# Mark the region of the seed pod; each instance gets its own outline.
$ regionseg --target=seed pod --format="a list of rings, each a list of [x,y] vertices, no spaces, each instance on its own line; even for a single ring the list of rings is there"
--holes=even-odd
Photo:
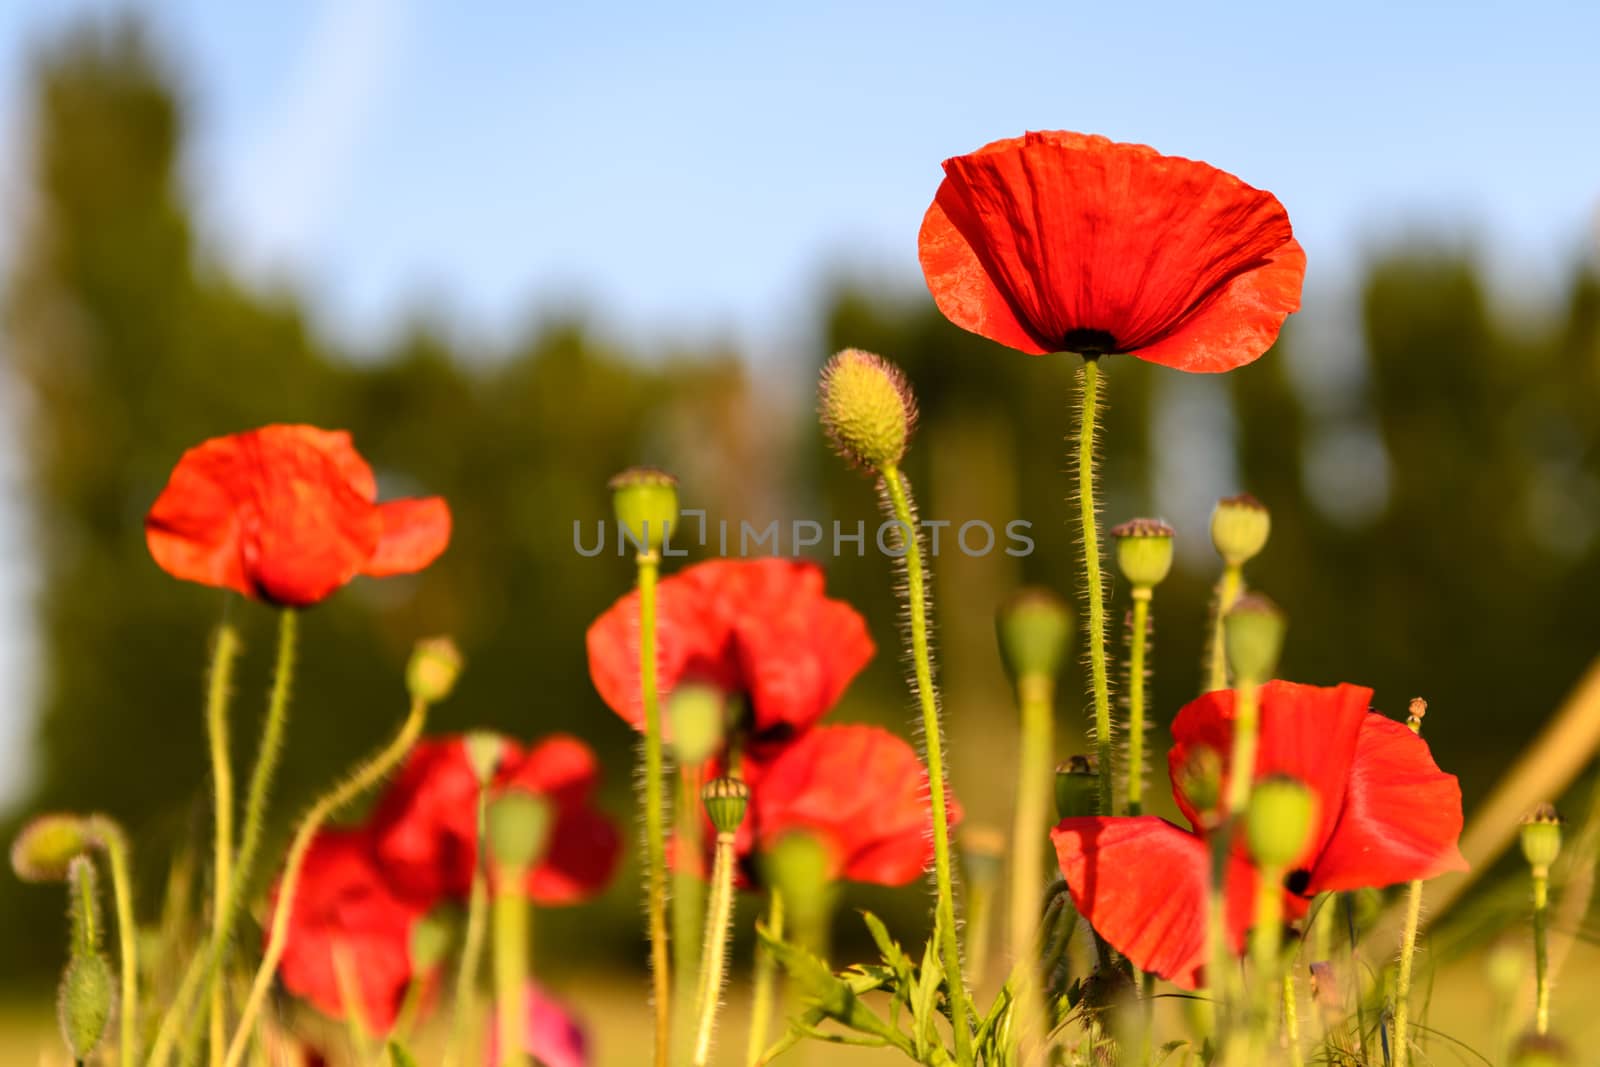
[[[1250,853],[1260,867],[1278,871],[1285,870],[1299,859],[1304,851],[1315,819],[1316,800],[1314,795],[1300,780],[1284,775],[1272,775],[1256,784],[1250,796],[1246,837]]]
[[[1017,591],[1002,607],[996,616],[997,637],[1003,660],[1013,679],[1037,676],[1054,678],[1058,675],[1070,645],[1073,627],[1070,609],[1060,597],[1047,589],[1031,587]]]
[[[1225,649],[1234,677],[1240,681],[1261,683],[1270,679],[1276,670],[1283,643],[1286,626],[1285,617],[1269,599],[1258,595],[1248,595],[1237,600],[1223,620]]]
[[[1098,814],[1098,775],[1089,757],[1084,755],[1074,755],[1057,767],[1055,777],[1056,805],[1059,819],[1089,817]]]
[[[548,799],[519,789],[509,789],[493,798],[486,808],[486,836],[490,855],[499,868],[516,872],[526,871],[536,865],[545,851],[554,819],[554,813]]]
[[[625,541],[635,544],[640,552],[659,552],[679,519],[676,477],[654,468],[634,467],[615,475],[608,484],[613,493],[614,512]]]
[[[1546,873],[1559,855],[1562,845],[1562,818],[1551,804],[1545,803],[1540,805],[1521,822],[1520,841],[1524,857],[1534,871]]]
[[[736,833],[745,815],[749,799],[749,788],[741,779],[724,776],[710,780],[702,789],[702,800],[709,819],[719,835]]]
[[[1211,536],[1216,550],[1229,566],[1240,566],[1260,553],[1267,541],[1270,533],[1270,511],[1259,501],[1248,493],[1219,500],[1211,519]]]
[[[1136,589],[1151,589],[1162,582],[1169,574],[1173,563],[1174,528],[1156,519],[1138,518],[1113,527],[1111,534],[1115,540],[1118,565],[1125,579]]]
[[[723,743],[728,696],[723,690],[713,685],[689,682],[679,685],[671,694],[667,703],[667,733],[679,765],[691,767],[699,765],[716,753]]]

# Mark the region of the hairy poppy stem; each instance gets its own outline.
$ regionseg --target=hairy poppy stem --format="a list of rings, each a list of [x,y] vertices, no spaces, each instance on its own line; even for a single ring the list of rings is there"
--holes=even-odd
[[[1300,1045],[1296,983],[1292,967],[1285,972],[1282,982],[1284,1033],[1288,1049],[1290,1067],[1304,1067],[1304,1058]]]
[[[1113,756],[1111,734],[1109,685],[1106,659],[1104,594],[1097,522],[1095,451],[1094,445],[1100,397],[1100,374],[1097,357],[1085,356],[1082,366],[1077,449],[1077,469],[1079,504],[1088,608],[1086,627],[1090,660],[1095,717],[1095,733],[1098,763],[1100,812],[1107,814],[1113,813]]]
[[[1044,1018],[1043,1000],[1039,992],[1039,969],[1029,963],[1036,932],[1039,896],[1043,883],[1043,842],[1047,840],[1048,806],[1052,797],[1054,772],[1053,713],[1054,678],[1037,672],[1018,679],[1021,726],[1021,751],[1012,844],[1013,861],[1010,894],[1009,939],[1011,960],[1027,965],[1017,990],[1020,1021],[1012,1030],[1024,1049],[1030,1047],[1050,1030]]]
[[[776,962],[771,953],[764,945],[758,942],[754,968],[750,1031],[747,1043],[746,1057],[747,1067],[759,1067],[766,1044],[766,1036],[772,1010],[776,968]],[[779,941],[783,938],[785,921],[783,895],[774,887],[769,893],[766,927],[771,937]]]
[[[931,805],[937,899],[936,925],[940,928],[941,956],[948,988],[958,1067],[970,1067],[973,1062],[971,1026],[956,923],[940,717],[929,648],[927,598],[921,540],[907,484],[897,466],[886,465],[879,470],[896,519],[902,525],[909,627],[917,694],[922,714]]]
[[[671,905],[674,1000],[673,1034],[675,1059],[689,1055],[693,1038],[694,1002],[700,979],[699,958],[703,940],[703,925],[706,896],[704,882],[685,864],[678,864],[673,871]],[[673,811],[679,855],[702,857],[703,849],[700,791],[705,779],[704,764],[680,768],[678,802]]]
[[[1550,993],[1548,947],[1548,870],[1535,869],[1532,878],[1533,912],[1533,926],[1535,953],[1536,1004],[1535,1030],[1540,1035],[1546,1035],[1549,1029]]]
[[[524,871],[498,871],[492,900],[493,964],[495,995],[495,1023],[500,1053],[498,1063],[504,1067],[530,1067],[531,1062],[527,1052],[525,992],[529,971],[530,904],[523,886]]]
[[[128,840],[121,827],[109,817],[96,815],[89,818],[91,833],[108,857],[118,927],[120,986],[119,1062],[124,1067],[133,1067],[137,1058],[137,1036],[138,1006],[137,992],[138,958],[137,952],[138,932],[134,915]]]
[[[239,1067],[248,1048],[255,1019],[264,1003],[288,940],[288,930],[303,865],[316,834],[330,817],[383,779],[408,754],[425,727],[429,703],[413,697],[408,714],[400,730],[391,742],[357,767],[349,776],[317,800],[300,824],[291,843],[280,880],[266,947],[229,1046],[224,1067]]]
[[[232,852],[234,845],[233,815],[234,789],[230,755],[228,714],[233,668],[241,647],[237,628],[226,619],[218,626],[214,639],[208,679],[205,719],[209,744],[214,794],[213,915],[221,915],[226,907],[231,888]],[[214,1066],[222,1062],[225,1045],[225,984],[219,982],[213,987],[209,1007],[211,1062]]]
[[[1146,660],[1150,602],[1153,590],[1148,587],[1138,587],[1133,592],[1133,601],[1128,672],[1128,706],[1129,712],[1128,755],[1129,759],[1127,793],[1128,815],[1135,816],[1142,815],[1142,790],[1144,771]]]
[[[476,995],[476,988],[488,921],[488,888],[484,865],[488,787],[480,785],[477,808],[477,857],[469,897],[467,926],[456,978],[451,1027],[442,1061],[443,1067],[457,1067]]]
[[[694,1067],[706,1067],[709,1061],[712,1040],[725,972],[729,936],[731,931],[735,842],[735,835],[730,832],[719,832],[716,841],[711,890],[704,932],[704,942],[699,991],[697,997],[697,1028],[692,1060]]]
[[[1262,868],[1260,875],[1260,888],[1257,893],[1257,912],[1252,946],[1256,973],[1256,1007],[1252,1021],[1252,1040],[1259,1053],[1264,1053],[1275,1028],[1271,1025],[1274,990],[1281,990],[1282,896],[1276,889],[1282,882],[1283,870]],[[1253,1062],[1263,1062],[1259,1057]]]
[[[1235,563],[1227,563],[1215,591],[1207,658],[1207,679],[1205,691],[1214,691],[1224,689],[1228,687],[1227,666],[1223,620],[1241,594],[1243,586],[1242,565]]]
[[[1410,994],[1415,946],[1419,931],[1423,890],[1423,880],[1417,879],[1409,884],[1396,983],[1394,1022],[1394,1067],[1407,1067],[1409,1056],[1408,1023]],[[1414,712],[1407,721],[1412,732],[1420,735],[1422,716]],[[1413,701],[1413,709],[1421,702]]]
[[[645,774],[645,824],[648,872],[647,878],[648,914],[655,1016],[654,1061],[656,1067],[667,1067],[670,1054],[671,1006],[672,985],[667,926],[667,890],[663,801],[663,760],[657,670],[656,595],[660,557],[656,551],[641,551],[636,559],[640,617],[640,671],[644,724]]]
[[[212,933],[205,951],[201,984],[208,1002],[221,977],[222,965],[233,926],[245,896],[264,829],[268,798],[282,749],[294,671],[299,612],[287,607],[280,610],[278,645],[273,685],[256,758],[247,789],[243,828],[233,867],[231,889],[220,913],[214,915]],[[164,1022],[149,1064],[160,1067],[170,1055],[182,1019],[191,1018],[186,1035],[198,1037],[208,1012],[190,1012],[190,1004],[176,1001],[170,1006],[168,1018],[174,1021],[171,1031]],[[194,1063],[198,1042],[185,1039],[183,1063]]]

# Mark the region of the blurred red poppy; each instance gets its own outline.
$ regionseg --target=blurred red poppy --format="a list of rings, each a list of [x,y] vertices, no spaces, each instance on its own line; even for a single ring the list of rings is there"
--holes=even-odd
[[[396,896],[374,860],[371,837],[359,830],[325,830],[317,835],[307,853],[293,905],[279,973],[285,987],[331,1017],[346,1018],[356,1007],[364,1024],[381,1032],[391,1028],[414,975],[409,951],[413,926],[427,911],[426,905]],[[346,997],[357,998],[353,1006]]]
[[[742,727],[755,743],[785,740],[811,726],[827,712],[876,651],[862,617],[846,603],[825,597],[823,572],[813,563],[775,558],[747,560],[717,560],[694,565],[662,581],[658,588],[657,627],[660,690],[665,694],[684,681],[706,682],[747,701],[749,719]],[[644,724],[639,685],[638,600],[636,591],[622,598],[589,627],[587,642],[592,681],[605,703],[638,729]]]
[[[451,533],[451,515],[443,498],[402,499],[378,505],[375,477],[344,431],[327,431],[304,425],[274,425],[207,441],[185,452],[145,520],[147,544],[157,564],[173,576],[285,606],[302,607],[317,603],[359,574],[382,576],[420,571],[444,551]]]
[[[1303,853],[1284,881],[1284,915],[1291,921],[1304,915],[1311,898],[1322,892],[1392,885],[1467,867],[1457,845],[1462,827],[1461,795],[1456,778],[1438,769],[1425,742],[1404,725],[1369,710],[1371,689],[1349,685],[1326,688],[1274,681],[1262,687],[1257,779],[1278,773],[1303,781],[1317,797],[1318,821]],[[1062,871],[1077,907],[1101,935],[1137,967],[1160,975],[1185,988],[1198,988],[1205,963],[1209,881],[1209,849],[1197,809],[1181,785],[1181,771],[1201,746],[1226,756],[1231,750],[1236,694],[1219,689],[1185,706],[1174,721],[1169,764],[1178,805],[1195,829],[1187,830],[1155,817],[1066,819],[1051,833]],[[1226,889],[1228,934],[1234,951],[1240,951],[1254,918],[1258,876],[1240,845],[1233,852]]]
[[[911,745],[885,729],[863,725],[840,725],[815,728],[764,758],[745,759],[741,771],[751,791],[749,810],[735,837],[742,886],[760,883],[759,860],[789,834],[806,832],[820,842],[828,859],[827,878],[885,885],[903,885],[921,877],[934,859],[926,771]],[[702,822],[703,857],[692,857],[675,848],[674,860],[704,876],[714,834],[708,819]],[[946,811],[952,828],[960,822],[963,812],[951,796]]]
[[[524,1032],[524,1050],[540,1067],[586,1067],[590,1062],[588,1037],[584,1028],[567,1008],[530,980],[526,985],[524,996],[525,1025]],[[499,1067],[502,1061],[498,1028],[490,1027],[486,1062],[492,1067]]]
[[[476,863],[478,784],[461,738],[438,738],[421,741],[377,804],[369,823],[377,856],[386,877],[408,898],[432,902],[444,897],[461,899],[469,893]],[[591,748],[573,736],[553,735],[525,750],[507,741],[490,794],[516,789],[548,798],[555,810],[555,823],[543,858],[527,876],[529,898],[545,906],[574,903],[602,891],[615,871],[620,852],[620,834],[613,822],[591,804],[600,769]]]
[[[1026,353],[1076,352],[1088,356],[1119,352],[1185,371],[1222,372],[1253,361],[1271,346],[1286,316],[1298,309],[1306,259],[1277,198],[1205,163],[1162,155],[1147,146],[1115,143],[1103,137],[1060,131],[1026,133],[944,161],[944,178],[920,228],[919,256],[929,288],[941,312],[955,325]]]

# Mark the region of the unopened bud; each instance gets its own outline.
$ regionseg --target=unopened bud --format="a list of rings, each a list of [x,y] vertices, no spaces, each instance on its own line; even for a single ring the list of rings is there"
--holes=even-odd
[[[493,797],[487,806],[486,819],[486,834],[490,855],[497,866],[507,871],[522,872],[534,867],[544,854],[554,820],[554,810],[546,798],[518,789],[508,789]]]
[[[881,357],[858,349],[846,349],[833,356],[822,369],[819,386],[819,410],[823,427],[839,454],[863,470],[876,471],[899,466],[917,417],[916,401],[902,370]]]
[[[1234,677],[1241,682],[1262,683],[1271,678],[1276,670],[1283,643],[1286,626],[1285,617],[1271,601],[1263,596],[1252,594],[1239,598],[1223,619],[1225,652]]]
[[[1072,632],[1071,610],[1060,597],[1047,589],[1031,587],[1016,592],[1001,608],[996,617],[997,636],[1001,653],[1007,669],[1015,680],[1033,677],[1056,678],[1069,648]]]
[[[1115,540],[1118,565],[1124,577],[1135,590],[1148,590],[1161,583],[1169,574],[1173,561],[1173,528],[1165,523],[1155,519],[1139,518],[1115,526],[1110,532]]]
[[[680,766],[692,767],[701,764],[719,750],[724,739],[727,695],[723,690],[713,685],[692,682],[679,685],[671,694],[667,703],[668,731],[674,753]]]
[[[1316,797],[1300,780],[1284,775],[1272,775],[1255,784],[1249,802],[1246,838],[1250,852],[1260,868],[1278,871],[1286,870],[1301,857],[1309,840],[1316,815]]]
[[[1223,759],[1218,750],[1207,745],[1199,745],[1189,751],[1177,774],[1177,790],[1197,813],[1202,825],[1211,824],[1207,828],[1213,827],[1219,820],[1219,810],[1222,798],[1223,776]]]
[[[413,970],[420,974],[426,974],[434,970],[445,958],[454,942],[459,915],[456,907],[444,905],[435,908],[420,919],[412,927],[410,939],[410,958]]]
[[[736,833],[744,818],[749,800],[749,788],[741,779],[724,776],[710,780],[702,790],[702,801],[709,819],[719,835]]]
[[[463,665],[461,654],[450,637],[434,637],[417,641],[407,667],[407,684],[409,693],[413,699],[431,705],[439,703],[448,697],[455,685]]]
[[[105,1034],[113,1011],[115,996],[115,985],[110,964],[100,951],[73,955],[66,966],[58,993],[58,1021],[63,1038],[75,1062],[84,1063],[91,1059]]]
[[[1221,499],[1214,509],[1211,520],[1211,535],[1216,550],[1229,566],[1239,566],[1256,556],[1264,548],[1270,533],[1270,512],[1259,500],[1247,493]]]
[[[631,541],[641,553],[660,551],[679,518],[676,478],[655,468],[636,467],[627,469],[613,477],[608,484],[612,491],[615,514],[625,541]]]
[[[502,736],[492,731],[480,730],[468,733],[462,741],[469,765],[480,786],[487,787],[493,782],[506,755],[507,743]]]
[[[1536,873],[1547,873],[1559,854],[1562,846],[1562,818],[1551,804],[1545,803],[1540,805],[1521,822],[1520,839],[1523,856]]]
[[[974,825],[962,829],[960,840],[963,860],[968,883],[974,887],[992,886],[998,882],[1003,871],[1006,846],[1005,836],[998,830],[990,826]]]
[[[67,814],[47,814],[35,818],[26,824],[13,843],[11,857],[13,869],[19,879],[29,883],[60,882],[67,878],[69,864],[92,847],[88,821],[78,816]]]
[[[1080,754],[1071,757],[1056,768],[1054,784],[1058,817],[1062,819],[1094,816],[1098,814],[1098,775],[1089,757]]]

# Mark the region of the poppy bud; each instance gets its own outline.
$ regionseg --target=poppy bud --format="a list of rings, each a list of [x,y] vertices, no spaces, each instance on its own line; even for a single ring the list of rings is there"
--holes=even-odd
[[[1547,803],[1540,805],[1521,822],[1520,839],[1523,856],[1536,873],[1547,873],[1559,854],[1562,844],[1562,819],[1553,806]]]
[[[1240,681],[1260,683],[1270,679],[1276,670],[1283,643],[1286,621],[1283,615],[1271,601],[1260,595],[1247,595],[1237,600],[1224,618],[1224,642],[1229,664],[1235,677]]]
[[[1547,1034],[1529,1033],[1520,1038],[1513,1049],[1510,1062],[1512,1067],[1565,1067],[1573,1062],[1569,1048],[1559,1039]]]
[[[1199,814],[1202,824],[1216,825],[1222,797],[1223,762],[1221,754],[1216,749],[1206,745],[1199,745],[1190,751],[1187,758],[1177,772],[1177,790]]]
[[[1074,755],[1057,767],[1055,775],[1055,789],[1058,817],[1062,819],[1093,816],[1098,814],[1098,775],[1089,757],[1082,755]]]
[[[667,704],[668,732],[679,765],[691,767],[701,764],[718,750],[723,743],[727,696],[719,687],[701,683],[684,683],[672,691]]]
[[[413,699],[431,705],[436,704],[447,698],[453,689],[463,665],[461,654],[450,637],[434,637],[421,640],[416,643],[408,663],[406,675],[408,691]]]
[[[1014,679],[1040,676],[1054,679],[1058,673],[1069,647],[1072,631],[1071,613],[1065,602],[1053,592],[1043,588],[1031,587],[1018,591],[1002,607],[996,617],[997,635],[1003,661]]]
[[[492,731],[479,730],[468,733],[463,741],[468,762],[480,786],[486,787],[493,782],[505,754],[506,742],[500,735]]]
[[[962,854],[968,881],[974,888],[995,885],[1002,874],[1006,842],[1003,833],[991,827],[974,825],[963,829],[961,836]]]
[[[858,349],[846,349],[833,356],[823,368],[819,388],[819,409],[823,427],[838,452],[856,466],[875,471],[899,465],[916,419],[916,402],[902,371],[881,357]]]
[[[719,836],[735,834],[745,815],[749,799],[749,787],[739,778],[724,776],[710,780],[702,790],[702,800],[708,816]]]
[[[631,541],[641,553],[660,551],[679,517],[676,477],[654,468],[635,466],[616,475],[607,483],[612,491],[615,514],[625,541]]]
[[[1114,527],[1110,532],[1115,539],[1118,565],[1124,577],[1137,590],[1148,590],[1161,583],[1169,574],[1173,560],[1173,528],[1160,520],[1137,518]]]
[[[515,872],[526,871],[537,863],[545,850],[553,820],[551,805],[545,798],[518,789],[510,789],[494,797],[487,806],[486,821],[486,836],[491,856],[498,867]]]
[[[1304,851],[1313,825],[1316,803],[1314,794],[1300,781],[1287,775],[1271,775],[1255,785],[1250,797],[1246,833],[1250,853],[1260,867],[1281,872],[1298,860]]]
[[[1259,501],[1248,493],[1221,499],[1215,507],[1211,520],[1211,536],[1217,552],[1229,566],[1240,566],[1258,554],[1266,544],[1270,531],[1270,511]]]
[[[417,921],[412,928],[410,938],[410,958],[413,969],[421,975],[430,972],[444,960],[454,941],[458,916],[457,911],[454,907],[446,905],[434,909]]]
[[[13,869],[19,879],[29,883],[60,882],[67,878],[69,866],[74,858],[89,850],[92,845],[88,820],[69,814],[47,814],[31,820],[14,840],[11,855]]]
[[[71,950],[58,994],[58,1020],[63,1038],[74,1060],[84,1062],[92,1056],[104,1035],[112,1013],[115,987],[110,965],[100,950],[101,913],[98,894],[98,881],[93,861],[85,854],[72,859],[68,867]]]

